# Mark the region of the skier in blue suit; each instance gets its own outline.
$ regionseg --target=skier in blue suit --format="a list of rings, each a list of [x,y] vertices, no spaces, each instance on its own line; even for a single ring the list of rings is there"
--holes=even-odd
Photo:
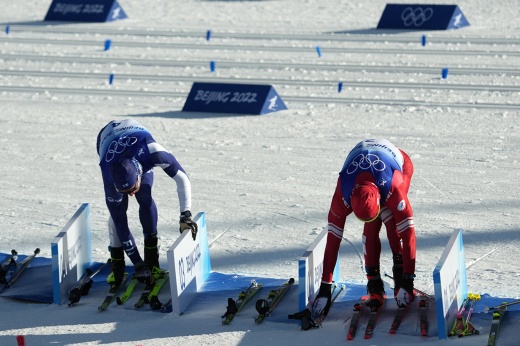
[[[179,231],[191,230],[194,241],[197,233],[197,224],[192,220],[191,207],[191,183],[186,173],[173,155],[156,142],[148,130],[135,120],[128,119],[120,121],[110,121],[99,133],[97,139],[97,151],[100,158],[100,165],[104,186],[106,204],[110,214],[108,222],[110,240],[111,270],[108,281],[117,286],[123,281],[125,267],[124,254],[126,254],[134,266],[136,278],[149,283],[153,281],[152,272],[159,270],[159,262],[157,230],[158,213],[156,205],[152,197],[152,189],[154,178],[154,167],[161,167],[176,183],[180,210]],[[144,261],[137,248],[134,237],[128,226],[127,212],[129,200],[133,195],[139,204],[139,219],[143,229],[144,239]]]

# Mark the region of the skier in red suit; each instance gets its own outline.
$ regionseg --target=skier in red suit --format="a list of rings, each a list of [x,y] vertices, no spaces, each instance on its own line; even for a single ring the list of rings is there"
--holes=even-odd
[[[414,300],[413,285],[415,274],[416,242],[413,212],[407,196],[414,169],[409,156],[386,139],[367,139],[357,144],[348,155],[339,176],[328,215],[328,233],[323,265],[322,284],[313,305],[313,315],[318,316],[323,313],[327,314],[330,306],[333,271],[335,266],[347,216],[352,213],[364,223],[363,237],[365,268],[368,281],[367,290],[369,297],[366,304],[375,310],[383,304],[384,286],[380,271],[380,262],[381,245],[379,234],[382,224],[385,224],[387,235],[393,256],[394,296],[398,305],[408,304]]]

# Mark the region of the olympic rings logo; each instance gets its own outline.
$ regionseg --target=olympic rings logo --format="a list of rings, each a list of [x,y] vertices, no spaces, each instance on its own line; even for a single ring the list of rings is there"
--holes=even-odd
[[[424,9],[420,7],[413,9],[411,7],[407,7],[401,14],[401,18],[405,26],[412,26],[418,27],[422,25],[427,21],[433,16],[433,9],[429,7]]]
[[[372,168],[377,171],[383,171],[386,166],[384,162],[375,154],[368,154],[366,155],[362,154],[358,154],[352,161],[348,166],[346,170],[347,174],[352,174],[357,171],[358,167],[361,170],[366,170]]]
[[[135,137],[122,137],[117,140],[118,141],[115,140],[111,142],[109,146],[106,154],[105,157],[106,162],[109,162],[113,160],[116,155],[122,153],[126,148],[131,146],[136,143],[138,139]]]

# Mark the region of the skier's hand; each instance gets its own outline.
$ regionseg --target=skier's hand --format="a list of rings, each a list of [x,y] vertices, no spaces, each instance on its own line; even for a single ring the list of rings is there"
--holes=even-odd
[[[331,304],[331,295],[332,297],[331,288],[331,284],[321,283],[319,291],[313,303],[312,308],[312,319],[318,319],[328,314],[329,309]]]
[[[179,221],[179,230],[181,234],[187,229],[191,230],[192,234],[193,240],[196,240],[198,229],[197,223],[193,221],[191,212],[189,210],[181,213]]]
[[[399,306],[407,305],[414,301],[414,279],[415,275],[406,273],[404,273],[401,282],[401,287],[394,293],[396,301]]]

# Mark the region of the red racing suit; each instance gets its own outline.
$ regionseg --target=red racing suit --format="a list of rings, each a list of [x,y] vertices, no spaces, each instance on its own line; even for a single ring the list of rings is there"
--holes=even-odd
[[[381,194],[381,213],[375,221],[365,223],[363,231],[365,266],[379,266],[381,243],[379,236],[382,223],[385,223],[389,244],[393,253],[402,254],[403,260],[403,273],[415,274],[416,241],[413,212],[407,196],[414,167],[408,155],[403,151],[394,147],[402,156],[402,170],[396,169],[391,172],[391,183],[385,190],[378,186]],[[347,216],[352,213],[352,209],[348,203],[350,196],[344,198],[342,190],[342,179],[345,184],[345,178],[338,178],[328,215],[328,229],[327,242],[324,255],[322,283],[331,283],[345,226]],[[349,186],[355,186],[358,182],[368,180],[378,185],[374,176],[371,172],[366,171],[358,174],[353,182],[348,182]]]

